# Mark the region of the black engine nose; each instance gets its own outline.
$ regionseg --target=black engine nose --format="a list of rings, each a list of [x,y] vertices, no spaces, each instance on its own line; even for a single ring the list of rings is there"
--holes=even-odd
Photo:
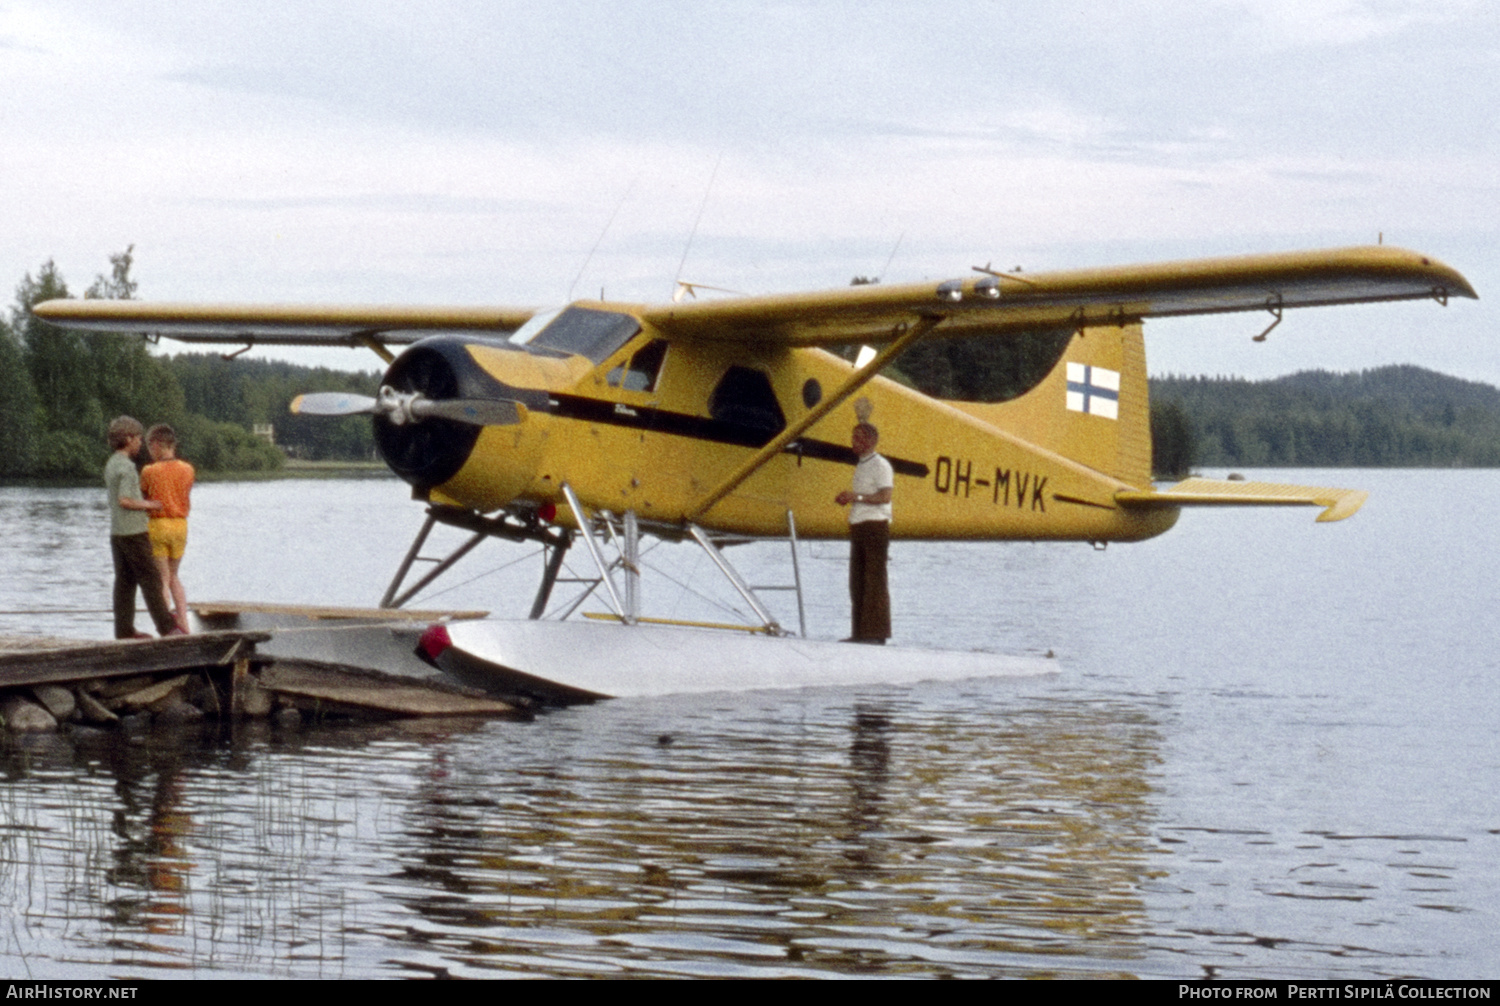
[[[374,434],[381,457],[396,474],[417,488],[426,489],[441,485],[458,473],[474,448],[483,427],[440,418],[429,418],[397,425],[381,414],[374,418]],[[467,340],[452,336],[439,336],[419,342],[401,355],[387,371],[383,383],[402,393],[416,392],[428,399],[511,397],[505,387],[481,369],[467,350]]]

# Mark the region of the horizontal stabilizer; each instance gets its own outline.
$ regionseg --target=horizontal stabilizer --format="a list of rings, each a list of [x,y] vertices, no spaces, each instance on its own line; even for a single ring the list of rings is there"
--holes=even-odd
[[[1240,505],[1263,506],[1309,505],[1323,507],[1324,511],[1316,518],[1320,522],[1337,521],[1350,516],[1358,510],[1368,496],[1366,491],[1263,482],[1218,480],[1199,478],[1190,478],[1163,491],[1123,491],[1115,494],[1115,502],[1124,507],[1146,509],[1189,506],[1229,506]]]

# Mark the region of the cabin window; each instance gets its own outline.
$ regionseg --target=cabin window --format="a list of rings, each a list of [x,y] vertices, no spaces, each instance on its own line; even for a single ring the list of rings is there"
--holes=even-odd
[[[528,345],[586,357],[597,364],[602,362],[636,335],[640,330],[640,323],[633,317],[626,314],[574,307],[570,307],[561,313],[529,341]]]
[[[635,353],[628,365],[622,364],[610,370],[607,383],[612,387],[622,387],[626,391],[654,392],[667,349],[667,343],[662,340],[653,340]]]
[[[1036,386],[1057,366],[1073,336],[1075,328],[1065,327],[1012,334],[924,340],[904,351],[894,365],[920,392],[936,398],[969,402],[1004,402],[1020,397]]]
[[[709,415],[717,421],[731,426],[738,442],[760,447],[786,427],[785,419],[766,372],[736,365],[729,368],[715,387],[709,399]]]

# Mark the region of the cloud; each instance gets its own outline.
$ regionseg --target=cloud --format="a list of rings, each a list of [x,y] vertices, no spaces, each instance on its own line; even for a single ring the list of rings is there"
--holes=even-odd
[[[1408,0],[1216,0],[1219,5],[1233,9],[1271,30],[1280,43],[1302,46],[1352,45],[1399,34],[1417,26],[1451,24],[1473,15],[1480,5],[1472,0],[1425,0],[1419,3]]]
[[[7,138],[0,155],[13,206],[0,246],[16,275],[52,254],[67,271],[92,276],[108,251],[136,242],[144,293],[175,298],[538,302],[563,295],[594,243],[600,245],[578,288],[651,299],[666,296],[715,163],[722,160],[689,261],[689,275],[706,283],[762,292],[833,285],[880,270],[903,234],[889,279],[953,274],[987,258],[1039,268],[1372,240],[1380,231],[1471,243],[1495,231],[1500,110],[1493,87],[1500,27],[1476,5],[1169,3],[1039,6],[881,3],[483,4],[228,4],[143,1],[128,8],[72,0],[24,1],[0,9]]]

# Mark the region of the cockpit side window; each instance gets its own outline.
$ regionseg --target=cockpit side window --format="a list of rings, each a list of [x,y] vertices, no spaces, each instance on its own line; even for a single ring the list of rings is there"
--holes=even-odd
[[[528,345],[586,357],[596,364],[601,363],[640,331],[640,323],[633,317],[626,314],[574,307],[565,310],[530,340]]]
[[[654,392],[667,349],[667,343],[662,340],[653,340],[636,352],[630,360],[628,366],[623,364],[612,369],[608,376],[608,384],[612,387],[622,387],[626,391]]]

